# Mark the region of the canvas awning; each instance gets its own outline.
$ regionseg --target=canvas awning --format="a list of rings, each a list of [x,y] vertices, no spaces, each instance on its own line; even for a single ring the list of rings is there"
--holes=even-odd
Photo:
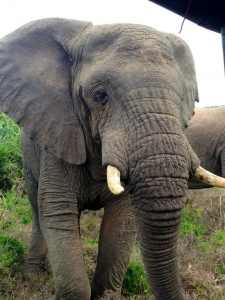
[[[222,40],[224,59],[225,63],[225,0],[149,0],[163,7],[205,28],[222,34]]]

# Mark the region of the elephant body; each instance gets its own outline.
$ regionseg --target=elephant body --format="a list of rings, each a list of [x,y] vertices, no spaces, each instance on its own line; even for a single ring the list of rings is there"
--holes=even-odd
[[[84,265],[79,230],[79,220],[81,212],[86,209],[97,210],[104,207],[104,214],[100,234],[98,265],[92,284],[92,297],[101,295],[105,290],[120,291],[121,285],[135,240],[136,232],[134,217],[127,193],[120,196],[113,196],[107,186],[106,180],[95,179],[95,175],[91,176],[90,168],[92,168],[90,164],[78,165],[68,163],[47,152],[30,139],[22,129],[21,136],[21,143],[26,185],[29,200],[31,204],[33,213],[33,225],[28,258],[22,270],[25,276],[40,269],[46,258],[47,252],[46,244],[42,231],[48,232],[48,250],[50,254],[50,261],[54,275],[58,280],[56,293],[60,299],[90,299],[90,288],[88,278],[84,271]],[[70,281],[63,282],[62,274],[69,274]],[[48,228],[44,229],[41,225],[48,222]],[[62,290],[66,290],[67,296],[63,295]],[[52,188],[52,181],[54,181],[54,192]],[[67,240],[69,248],[64,244]],[[106,252],[108,257],[104,258]]]
[[[135,239],[135,229],[137,225],[142,255],[149,281],[156,299],[183,299],[176,253],[180,222],[185,204],[189,177],[193,175],[199,164],[199,160],[190,146],[183,132],[194,112],[194,103],[199,100],[193,59],[189,48],[184,41],[173,35],[159,32],[147,26],[128,24],[121,24],[94,26],[87,22],[62,19],[44,19],[27,24],[0,40],[0,109],[9,115],[22,127],[21,142],[27,191],[33,212],[33,224],[30,249],[24,269],[26,275],[40,268],[48,251],[55,284],[55,299],[70,299],[83,300],[96,299],[107,290],[116,291],[120,289]],[[91,288],[85,273],[79,229],[79,217],[83,209],[99,209],[105,207],[99,239],[99,249],[96,271]],[[114,195],[108,190],[106,171],[109,165],[115,167],[120,172],[125,190],[122,195]]]
[[[185,134],[190,144],[200,160],[203,167],[209,171],[219,176],[225,177],[225,106],[222,106],[214,108],[195,108],[195,114],[191,120],[190,120],[188,128],[185,130]],[[192,179],[189,184],[189,188],[205,188],[210,187],[205,184],[197,182]]]

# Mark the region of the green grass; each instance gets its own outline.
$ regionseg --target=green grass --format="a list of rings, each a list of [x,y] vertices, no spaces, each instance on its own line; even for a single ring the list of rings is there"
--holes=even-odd
[[[202,208],[198,209],[193,206],[194,205],[188,204],[185,208],[181,224],[180,229],[180,235],[183,237],[188,234],[193,233],[198,237],[204,234],[205,233],[205,229],[202,214]]]
[[[225,232],[220,230],[215,230],[211,232],[207,229],[207,220],[204,220],[203,209],[204,208],[196,208],[194,205],[188,204],[185,208],[180,228],[180,237],[184,237],[190,234],[193,234],[197,240],[199,249],[206,252],[216,247],[216,248],[223,247],[225,246]]]
[[[84,241],[85,244],[97,244],[97,246],[99,242],[99,238],[85,238]]]
[[[13,230],[15,226],[17,226],[21,224],[25,225],[31,223],[32,219],[31,207],[30,206],[28,202],[28,200],[26,196],[21,196],[18,200],[18,195],[14,189],[12,189],[12,190],[5,193],[0,193],[0,230],[5,230],[7,227],[8,231],[12,226],[11,230]],[[6,214],[7,218],[4,217]]]
[[[224,247],[225,245],[225,232],[221,231],[216,231],[215,233],[211,235],[210,240],[210,241],[212,245],[212,246],[217,247]]]
[[[180,229],[179,247],[178,247],[181,277],[183,286],[186,292],[187,299],[211,299],[216,300],[223,299],[225,295],[225,263],[224,259],[225,255],[225,232],[224,228],[225,222],[224,215],[225,217],[225,194],[223,189],[206,189],[208,190],[190,191],[191,199],[185,209]]]

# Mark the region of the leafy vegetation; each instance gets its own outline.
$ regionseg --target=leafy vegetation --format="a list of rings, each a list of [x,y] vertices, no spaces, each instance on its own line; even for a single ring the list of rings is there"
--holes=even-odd
[[[180,231],[180,235],[183,237],[188,234],[193,233],[198,237],[205,233],[204,222],[203,224],[202,208],[198,209],[193,206],[194,205],[188,204],[187,204],[185,208],[181,224]]]
[[[18,135],[20,131],[19,127],[9,118],[5,116],[1,111],[0,113],[0,141],[1,139],[0,148],[0,189],[5,191],[10,190],[12,186],[20,182],[23,177],[22,158],[19,139]]]
[[[131,296],[140,295],[150,293],[150,285],[149,285],[146,277],[146,273],[144,269],[143,263],[135,261],[130,261],[130,262],[127,269],[123,283],[123,288],[122,286],[123,293],[124,295]]]
[[[24,245],[15,238],[13,237],[4,235],[4,233],[0,232],[0,273],[5,271],[7,269],[11,269],[16,267],[23,258],[25,253]]]

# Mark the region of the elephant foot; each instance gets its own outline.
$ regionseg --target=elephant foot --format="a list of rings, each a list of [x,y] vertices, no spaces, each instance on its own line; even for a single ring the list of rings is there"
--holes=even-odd
[[[21,273],[23,280],[29,281],[33,282],[38,279],[40,271],[40,268],[39,267],[35,265],[26,264],[20,268],[19,271]]]
[[[27,262],[19,269],[20,274],[21,273],[24,280],[33,281],[37,279],[40,275],[42,272],[46,272],[47,274],[51,274],[51,267],[49,262],[47,258],[42,264]]]
[[[48,259],[46,259],[42,265],[41,270],[47,273],[48,274],[52,274],[52,271],[50,263]]]

